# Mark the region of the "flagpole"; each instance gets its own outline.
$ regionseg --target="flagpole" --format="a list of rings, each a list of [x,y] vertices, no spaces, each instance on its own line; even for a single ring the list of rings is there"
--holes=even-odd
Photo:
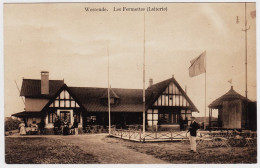
[[[144,48],[143,53],[144,51],[143,56],[143,141],[145,141],[145,12],[144,14]]]
[[[109,65],[109,52],[108,45],[107,43],[107,48],[108,62],[108,106],[109,120],[109,137],[111,134],[111,122],[110,107],[110,78],[109,74],[110,76],[109,68],[110,70]]]
[[[207,87],[206,82],[206,77],[207,75],[206,76],[207,72],[206,66],[207,68],[206,61],[206,50],[205,53],[205,111],[204,124],[204,131],[206,128],[206,87],[207,89],[206,85]]]

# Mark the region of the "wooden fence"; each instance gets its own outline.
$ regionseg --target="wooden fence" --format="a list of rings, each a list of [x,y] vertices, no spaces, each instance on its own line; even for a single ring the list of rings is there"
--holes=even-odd
[[[117,137],[122,139],[126,139],[134,141],[145,142],[167,141],[183,141],[188,140],[187,133],[187,131],[148,131],[143,134],[142,130],[134,130],[128,129],[130,130],[122,129],[113,129],[111,132],[112,136]]]
[[[216,146],[220,147],[243,146],[256,147],[257,137],[257,133],[252,131],[245,131],[241,132],[235,131],[201,131],[198,133],[197,140],[197,145],[200,146]],[[166,131],[147,131],[144,135],[141,129],[137,130],[131,129],[125,130],[127,129],[112,129],[111,134],[112,132],[112,136],[133,141],[140,142],[154,142],[175,141],[188,142],[189,139],[187,135],[187,131],[172,131],[174,130]]]

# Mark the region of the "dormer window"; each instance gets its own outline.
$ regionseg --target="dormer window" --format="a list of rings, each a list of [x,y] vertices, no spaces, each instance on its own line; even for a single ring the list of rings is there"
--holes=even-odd
[[[117,105],[119,101],[120,98],[119,97],[110,87],[110,105]],[[104,105],[108,105],[108,96],[107,89],[106,91],[101,98],[102,101]]]
[[[110,105],[116,105],[118,103],[118,99],[116,98],[110,98]],[[108,99],[106,98],[102,100],[104,104],[104,105],[108,105]]]
[[[115,104],[115,98],[110,98],[110,103],[111,105]]]

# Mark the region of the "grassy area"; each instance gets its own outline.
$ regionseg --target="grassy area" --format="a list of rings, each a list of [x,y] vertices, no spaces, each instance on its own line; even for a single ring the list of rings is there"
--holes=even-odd
[[[83,164],[94,163],[98,163],[98,159],[92,155],[84,152],[78,146],[68,143],[63,142],[65,141],[41,137],[34,137],[26,138],[28,137],[18,138],[12,138],[6,137],[5,142],[5,148],[6,152],[5,156],[5,160],[7,164],[70,164],[79,163]]]
[[[174,142],[147,143],[134,142],[123,140],[117,138],[116,141],[120,141],[121,144],[131,149],[133,149],[139,152],[148,154],[160,159],[164,160],[170,163],[177,164],[203,164],[207,163],[218,164],[224,164],[245,163],[257,163],[257,153],[256,148],[252,149],[245,147],[198,147],[197,149],[198,153],[190,153],[190,147],[188,143]],[[114,143],[112,139],[115,139],[115,137],[111,139],[106,139],[107,142]]]

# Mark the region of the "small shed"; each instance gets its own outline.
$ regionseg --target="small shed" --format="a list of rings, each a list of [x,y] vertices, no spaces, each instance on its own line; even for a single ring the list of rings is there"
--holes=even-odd
[[[256,129],[256,102],[253,102],[245,97],[236,92],[231,85],[231,89],[225,94],[215,100],[208,106],[209,108],[209,128],[216,127],[223,129]],[[218,110],[218,119],[217,123],[211,120],[212,116],[212,111],[214,110]]]

